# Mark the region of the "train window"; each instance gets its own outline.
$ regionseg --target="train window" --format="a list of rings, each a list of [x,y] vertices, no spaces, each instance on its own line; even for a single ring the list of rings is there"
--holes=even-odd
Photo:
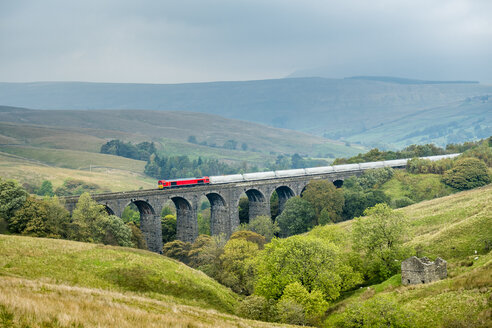
[[[177,185],[177,182],[171,182],[171,184],[172,186]]]

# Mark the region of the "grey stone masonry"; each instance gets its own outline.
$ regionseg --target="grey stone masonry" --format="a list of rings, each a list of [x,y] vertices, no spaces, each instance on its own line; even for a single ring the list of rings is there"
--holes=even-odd
[[[403,261],[401,265],[402,284],[404,285],[429,283],[435,281],[447,278],[447,262],[439,257],[432,263],[427,257],[419,258],[413,256]]]

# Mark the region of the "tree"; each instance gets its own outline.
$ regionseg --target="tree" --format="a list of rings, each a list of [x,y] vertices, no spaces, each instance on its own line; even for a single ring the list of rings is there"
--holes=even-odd
[[[383,280],[388,278],[398,272],[402,260],[409,254],[409,250],[403,247],[403,243],[407,236],[408,228],[408,224],[407,220],[401,212],[394,211],[386,204],[378,204],[373,207],[366,209],[364,213],[366,217],[361,217],[355,218],[352,233],[352,237],[354,250],[362,253],[366,265],[367,273],[369,278]]]
[[[33,198],[28,197],[21,208],[17,210],[10,220],[10,230],[15,233],[20,233],[33,236],[46,237],[49,232],[47,226],[46,227],[47,212],[46,208],[42,202]]]
[[[198,214],[197,219],[198,229],[198,233],[201,234],[211,235],[210,228],[210,220],[211,212],[210,208],[208,208],[199,213]]]
[[[140,225],[140,214],[138,210],[138,209],[134,203],[129,204],[131,205],[126,206],[121,215],[121,219],[126,223],[133,222],[136,226]]]
[[[257,244],[259,249],[263,249],[266,242],[266,241],[265,237],[255,232],[247,230],[242,230],[234,232],[230,237],[230,240],[236,239],[240,239],[248,241]]]
[[[42,184],[38,190],[36,192],[37,195],[44,196],[52,196],[54,195],[52,183],[50,181],[46,180],[45,179],[42,183]]]
[[[191,134],[188,138],[188,142],[190,143],[197,144],[198,142],[196,136],[192,135]]]
[[[315,212],[311,204],[307,201],[297,196],[287,200],[283,212],[277,218],[281,236],[285,237],[306,232],[313,227],[316,220]]]
[[[199,235],[193,244],[189,252],[190,265],[195,268],[197,268],[216,280],[220,280],[222,268],[222,264],[220,256],[223,254],[226,241],[225,235],[221,235],[215,236]]]
[[[105,231],[102,221],[108,216],[105,210],[104,206],[98,204],[92,199],[88,193],[83,193],[79,198],[76,206],[72,214],[72,229],[70,239],[87,242],[91,242],[102,243],[106,232]]]
[[[259,254],[257,265],[257,278],[254,292],[269,299],[278,299],[283,295],[285,287],[291,283],[298,282],[309,292],[316,290],[321,291],[327,301],[334,300],[339,296],[344,280],[351,275],[355,275],[349,266],[342,262],[338,248],[332,243],[316,238],[311,238],[303,236],[295,236],[285,239],[274,238],[271,243],[265,245],[265,250]],[[352,286],[345,286],[348,288],[353,287],[358,279],[351,280]]]
[[[220,257],[222,268],[220,278],[220,282],[229,287],[238,294],[249,295],[254,291],[254,260],[258,253],[259,249],[257,244],[243,239],[231,239],[225,245],[223,254]]]
[[[127,224],[130,229],[132,234],[131,239],[131,241],[135,247],[139,249],[143,249],[147,250],[148,249],[146,241],[144,236],[140,229],[136,226],[134,222],[128,222]]]
[[[316,218],[319,218],[322,210],[325,209],[327,213],[333,222],[341,221],[341,217],[344,203],[343,189],[337,189],[330,181],[324,180],[313,180],[308,183],[305,190],[302,194],[302,198],[310,203],[314,208],[316,212]],[[314,224],[315,226],[318,222],[316,220]]]
[[[177,222],[176,217],[173,215],[169,214],[162,218],[161,221],[162,236],[163,244],[176,240]]]
[[[280,304],[290,301],[301,305],[304,311],[304,319],[311,325],[318,325],[321,323],[321,319],[328,308],[329,305],[322,293],[316,289],[309,292],[306,289],[302,284],[296,281],[286,286],[282,296],[279,301]],[[290,308],[283,305],[284,310]]]
[[[28,193],[14,180],[4,180],[0,177],[0,219],[4,219],[8,223],[11,217],[14,215],[15,211],[22,207],[28,197]]]
[[[463,158],[456,163],[455,167],[445,172],[442,180],[446,184],[459,190],[467,190],[485,185],[491,182],[487,167],[482,161],[476,158]]]
[[[247,226],[248,230],[255,232],[265,237],[266,242],[270,242],[273,237],[280,231],[280,229],[277,222],[273,222],[271,218],[267,216],[257,216],[251,220]]]
[[[132,242],[132,231],[130,227],[124,223],[122,219],[114,215],[104,216],[102,220],[98,221],[100,225],[100,229],[104,231],[104,236],[102,240],[103,244],[112,245],[126,247],[134,247],[134,244]]]
[[[169,242],[163,245],[163,255],[168,257],[173,258],[186,264],[189,262],[189,252],[191,249],[191,243],[178,240],[174,240],[176,241]]]
[[[241,197],[239,201],[238,211],[239,213],[239,217],[240,223],[247,223],[249,220],[249,201],[247,197]]]
[[[262,296],[255,295],[251,295],[244,298],[239,304],[237,312],[240,316],[248,318],[248,319],[266,321],[275,321],[277,315],[273,300],[269,300]]]

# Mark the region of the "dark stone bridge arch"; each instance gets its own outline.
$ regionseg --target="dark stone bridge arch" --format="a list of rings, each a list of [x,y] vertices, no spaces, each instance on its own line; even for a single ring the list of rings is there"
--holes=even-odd
[[[193,206],[193,203],[189,201],[185,198],[180,196],[171,197],[176,209],[177,229],[176,234],[176,238],[180,240],[191,242],[197,237],[198,233],[198,227],[196,217],[196,206]]]
[[[212,192],[205,195],[209,201],[211,206],[210,209],[211,213],[210,222],[210,229],[211,235],[228,234],[231,224],[229,218],[229,211],[227,203],[222,195],[216,192]]]
[[[275,190],[277,193],[279,200],[279,210],[278,214],[281,214],[285,206],[286,201],[290,198],[295,196],[295,192],[288,186],[283,185],[278,187]]]
[[[254,218],[261,215],[270,216],[270,199],[265,197],[265,194],[269,195],[270,193],[263,192],[258,188],[252,188],[245,191],[249,201],[249,221]]]

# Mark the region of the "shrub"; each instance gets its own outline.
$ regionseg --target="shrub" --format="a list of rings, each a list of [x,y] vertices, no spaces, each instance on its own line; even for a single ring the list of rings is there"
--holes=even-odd
[[[291,299],[286,299],[278,302],[276,307],[278,315],[278,320],[282,323],[297,325],[306,325],[305,309],[303,305]]]
[[[362,303],[355,303],[349,306],[335,322],[336,327],[392,327],[408,328],[415,327],[416,321],[416,313],[404,309],[388,296],[384,295],[378,295],[369,300]]]
[[[269,300],[262,296],[254,295],[250,295],[241,301],[238,307],[237,312],[238,315],[246,318],[254,320],[269,321],[275,321],[277,316],[275,305],[275,303],[273,300]]]
[[[296,196],[287,200],[283,212],[277,217],[277,221],[280,228],[280,232],[283,237],[289,236],[306,232],[313,227],[316,220],[316,214],[313,207],[308,201]]]
[[[458,161],[455,167],[450,170],[446,171],[442,179],[444,183],[459,190],[464,190],[476,188],[487,184],[491,182],[487,167],[481,160],[474,158],[463,158]]]
[[[394,200],[394,207],[396,208],[400,208],[405,207],[411,205],[415,203],[412,199],[409,198],[404,196],[405,197],[398,198]]]
[[[259,249],[263,249],[264,245],[265,245],[266,241],[265,237],[255,232],[246,230],[235,231],[230,237],[230,240],[237,239],[243,239],[247,241],[252,242],[257,244]]]
[[[259,234],[263,236],[267,242],[270,242],[273,237],[280,231],[280,229],[277,222],[273,222],[271,218],[267,216],[257,216],[250,221],[247,226],[248,230]]]
[[[189,261],[189,252],[191,249],[191,243],[178,240],[174,240],[176,241],[169,242],[163,245],[163,255],[167,256],[168,257],[173,258],[184,263],[188,263]]]

